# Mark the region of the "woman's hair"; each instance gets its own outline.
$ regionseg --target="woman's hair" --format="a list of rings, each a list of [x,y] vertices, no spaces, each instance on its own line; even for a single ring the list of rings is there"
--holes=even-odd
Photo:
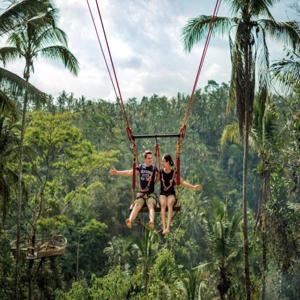
[[[174,163],[172,158],[170,154],[165,154],[164,156],[163,154],[163,159],[167,162],[169,162],[170,166],[174,166]]]

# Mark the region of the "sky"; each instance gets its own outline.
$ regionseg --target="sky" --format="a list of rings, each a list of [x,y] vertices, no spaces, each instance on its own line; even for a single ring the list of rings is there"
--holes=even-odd
[[[184,49],[181,34],[182,29],[189,19],[201,15],[211,15],[216,1],[202,0],[100,0],[99,2],[121,89],[124,100],[134,97],[139,98],[155,94],[171,97],[175,96],[178,92],[190,94],[203,48],[204,40],[196,46],[188,54]],[[57,96],[63,90],[74,93],[75,97],[85,96],[90,99],[97,99],[114,100],[114,92],[101,54],[87,6],[86,0],[53,0],[60,12],[59,25],[68,35],[69,47],[80,63],[80,71],[78,77],[73,76],[57,62],[42,59],[38,59],[35,64],[35,72],[32,76],[31,82],[44,92]],[[228,82],[230,78],[231,66],[228,39],[228,34],[223,37],[212,37],[203,68],[197,87],[203,87],[211,78],[218,82]],[[289,20],[296,17],[290,6],[296,0],[282,0],[275,4],[271,11],[274,17],[279,20]],[[284,54],[284,45],[274,41],[268,41],[271,61],[282,58]],[[24,63],[21,59],[17,63],[8,64],[6,68],[22,76]],[[220,8],[219,15],[227,16],[231,13],[224,0]],[[96,8],[94,0],[89,0],[96,18]],[[6,41],[1,41],[0,46],[4,45]]]

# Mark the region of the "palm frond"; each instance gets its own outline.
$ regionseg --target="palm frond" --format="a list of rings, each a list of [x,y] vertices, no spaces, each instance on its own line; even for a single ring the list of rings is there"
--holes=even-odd
[[[271,68],[272,76],[281,83],[287,92],[291,92],[295,86],[300,86],[300,55],[298,54],[294,51],[295,52],[288,52],[287,57],[280,61],[276,61],[272,64]]]
[[[76,58],[66,47],[56,45],[58,46],[51,46],[44,48],[40,50],[41,55],[47,58],[49,58],[63,63],[64,65],[72,74],[77,75],[79,70],[79,64]]]
[[[258,84],[258,95],[259,101],[264,104],[267,100],[268,92],[270,84],[269,60],[269,51],[267,46],[266,39],[265,31],[266,30],[262,29],[256,33],[257,39],[257,45],[258,49],[257,50],[258,54],[256,60],[256,64],[258,67],[256,73],[257,80]]]
[[[7,43],[19,49],[20,53],[22,53],[23,52],[25,47],[24,46],[24,42],[25,42],[21,35],[16,31],[9,35],[7,42],[9,42]]]
[[[16,58],[21,57],[20,53],[16,47],[3,47],[1,48],[0,49],[0,61],[2,61],[4,66],[9,62],[14,61]]]
[[[220,143],[222,146],[226,144],[226,142],[232,142],[240,145],[241,141],[239,133],[239,125],[237,122],[228,125],[224,128],[220,142]]]
[[[52,7],[49,7],[48,9],[44,11],[37,15],[34,15],[27,21],[25,25],[29,39],[34,40],[35,40],[37,36],[48,28],[53,27],[53,29],[56,25],[56,22],[58,14],[58,10]],[[21,27],[20,30],[24,30]]]
[[[211,20],[211,16],[200,15],[202,16],[190,19],[183,29],[182,33],[182,37],[184,42],[184,46],[186,51],[190,52],[193,46],[203,38],[207,35],[210,25]],[[220,34],[222,36],[227,33],[230,28],[234,23],[234,19],[226,17],[215,17],[213,21],[213,28],[212,35]]]
[[[26,81],[17,75],[5,69],[0,67],[0,88],[4,88],[6,89],[13,94],[14,94],[18,96],[24,95],[23,94],[27,87],[27,91],[32,100],[45,102],[48,98],[48,96],[44,93],[31,84],[30,83],[26,83]]]
[[[245,1],[235,0],[224,0],[224,2],[228,4],[233,15],[237,15],[241,12],[245,5]]]
[[[0,15],[0,34],[6,33],[14,29],[28,19],[30,15],[33,15],[45,9],[49,6],[49,0],[21,0],[12,4],[6,8],[4,10]]]
[[[265,143],[267,143],[270,147],[273,143],[274,145],[274,140],[275,140],[279,133],[278,115],[274,109],[273,104],[274,103],[267,103],[264,114],[264,137]]]
[[[54,9],[50,9],[45,11],[38,15],[34,15],[31,19],[27,21],[24,27],[20,27],[20,32],[25,33],[28,39],[31,43],[34,48],[35,46],[35,42],[38,36],[43,32],[49,28],[54,27],[56,22],[56,17],[54,13],[52,13]]]
[[[17,111],[16,106],[13,100],[11,100],[0,88],[0,115],[8,115],[12,116],[15,121],[17,118]]]
[[[300,30],[299,25],[296,21],[284,22],[277,22],[273,20],[267,19],[260,19],[258,22],[265,30],[267,34],[279,41],[283,43],[284,45],[292,47],[294,49],[300,46]]]
[[[237,78],[237,72],[232,71],[231,73],[231,77],[229,91],[229,96],[227,102],[226,108],[226,112],[228,113],[232,111],[236,105],[236,87],[237,81],[236,76]],[[229,41],[230,51],[232,66],[232,70],[236,70],[237,55],[236,50],[236,46],[229,32]]]
[[[280,1],[278,0],[250,0],[249,3],[250,1],[249,5],[251,10],[251,16],[252,14],[255,18],[256,17],[264,15],[271,19],[271,20],[275,20],[274,19],[269,9],[274,3]]]
[[[44,47],[49,46],[52,44],[60,43],[64,46],[67,47],[68,43],[67,42],[67,37],[65,32],[59,28],[55,27],[50,27],[44,31],[36,38],[35,43],[35,48],[39,49],[40,48],[46,48]]]
[[[254,151],[260,155],[263,151],[267,151],[269,147],[273,144],[279,132],[278,127],[278,117],[270,98],[266,103],[262,103],[257,97],[254,102],[253,109],[253,122],[251,131],[250,136],[250,145]]]

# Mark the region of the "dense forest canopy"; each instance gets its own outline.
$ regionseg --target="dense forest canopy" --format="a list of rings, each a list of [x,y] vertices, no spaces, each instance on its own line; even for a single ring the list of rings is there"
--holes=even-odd
[[[133,153],[124,128],[124,120],[118,102],[109,102],[104,99],[92,100],[82,96],[78,98],[71,92],[63,91],[54,99],[29,82],[38,56],[57,59],[68,71],[76,75],[79,70],[78,61],[69,48],[64,31],[57,27],[57,13],[51,1],[22,0],[4,7],[0,14],[0,35],[7,38],[7,46],[0,48],[0,139],[0,299],[245,299],[299,299],[300,267],[299,259],[300,191],[300,79],[299,48],[300,40],[299,21],[274,23],[263,20],[259,30],[269,30],[273,36],[285,35],[290,44],[285,57],[275,62],[269,62],[269,57],[265,57],[264,78],[258,77],[258,83],[244,67],[245,47],[250,50],[265,37],[258,37],[246,47],[240,35],[231,36],[233,68],[232,80],[228,83],[219,83],[212,79],[201,89],[196,90],[181,153],[181,176],[189,182],[202,184],[204,190],[197,192],[178,186],[177,191],[182,211],[174,213],[170,234],[163,236],[159,231],[161,227],[161,216],[156,212],[154,232],[141,225],[148,222],[148,213],[140,214],[132,229],[127,229],[125,223],[133,197],[130,178],[108,176],[110,168],[124,170],[132,168]],[[173,97],[157,96],[127,99],[125,106],[134,134],[178,133],[190,95],[179,93]],[[273,20],[268,9],[274,1],[225,1],[232,5],[233,14],[240,15],[242,21],[230,20],[238,26],[248,18],[244,9],[249,3],[253,4],[250,19],[266,14]],[[189,49],[200,40],[207,27],[207,18],[201,16],[189,21],[183,32],[184,41]],[[245,220],[243,199],[247,199],[247,221],[248,257],[251,291],[248,291],[245,269]],[[261,88],[254,88],[253,98],[243,104],[239,78],[236,74],[246,77],[244,89],[259,83]],[[21,58],[25,61],[23,78],[7,70],[6,64]],[[168,153],[175,157],[175,139],[159,139],[161,154]],[[249,151],[247,155],[248,173],[246,195],[243,196],[246,126],[248,130]],[[140,162],[145,149],[154,150],[155,140],[137,141]],[[215,19],[222,33],[227,34],[228,24],[225,19]],[[249,113],[249,120],[243,119],[243,106]],[[251,35],[251,30],[258,24],[248,20],[254,27],[244,33]],[[199,31],[198,35],[190,29],[196,24]]]

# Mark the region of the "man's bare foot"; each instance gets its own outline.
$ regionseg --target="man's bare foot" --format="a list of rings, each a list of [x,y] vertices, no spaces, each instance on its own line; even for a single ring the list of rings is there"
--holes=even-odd
[[[170,230],[169,232],[169,229],[165,229],[163,232],[163,235],[165,235],[169,234]]]
[[[149,226],[150,230],[154,230],[154,222],[149,222]]]
[[[130,219],[129,218],[125,220],[126,225],[130,230],[132,227],[132,223]]]

